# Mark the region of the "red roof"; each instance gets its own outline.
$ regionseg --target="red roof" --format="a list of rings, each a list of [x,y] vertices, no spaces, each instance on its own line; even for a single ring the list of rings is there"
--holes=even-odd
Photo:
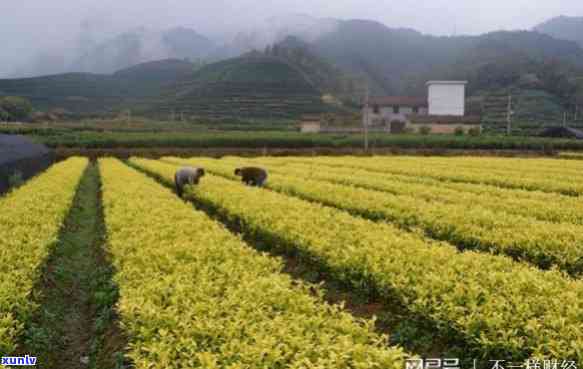
[[[401,96],[381,96],[377,97],[371,97],[369,101],[369,105],[388,106],[397,106],[420,107],[427,107],[428,103],[426,98],[419,97]]]

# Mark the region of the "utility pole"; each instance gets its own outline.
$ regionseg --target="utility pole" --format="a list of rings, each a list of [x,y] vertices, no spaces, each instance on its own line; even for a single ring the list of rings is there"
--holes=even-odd
[[[511,108],[512,110],[512,97],[509,93],[508,98],[507,117],[507,134],[508,136],[511,135],[511,129],[512,113]]]
[[[364,104],[363,120],[364,142],[364,147],[365,153],[368,153],[368,125],[369,103],[369,94],[370,96],[369,85],[367,81],[366,83],[365,101]]]
[[[563,125],[561,126],[566,127],[567,117],[567,113],[568,112],[564,111],[563,118]]]

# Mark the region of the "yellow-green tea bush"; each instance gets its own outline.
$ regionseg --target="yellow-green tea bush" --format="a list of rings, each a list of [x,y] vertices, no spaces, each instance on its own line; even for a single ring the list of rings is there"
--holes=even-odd
[[[114,159],[102,159],[100,163],[103,187],[102,191],[109,252],[117,272],[114,278],[120,290],[119,315],[130,342],[128,355],[137,368],[226,368],[232,369],[275,368],[305,369],[352,368],[403,369],[405,355],[401,349],[388,347],[386,337],[374,333],[372,321],[357,320],[337,307],[329,305],[312,296],[308,287],[281,273],[282,265],[280,261],[257,252],[203,213],[179,199],[170,190]]]
[[[431,201],[422,195],[418,196],[411,194],[402,195],[365,189],[351,185],[345,185],[330,183],[335,177],[347,183],[358,183],[364,180],[358,175],[328,173],[326,167],[322,167],[295,169],[286,167],[282,169],[272,166],[267,186],[280,192],[293,194],[309,200],[340,208],[374,220],[387,220],[406,228],[411,227],[418,227],[434,238],[449,241],[464,248],[471,248],[505,254],[519,259],[523,259],[544,268],[555,265],[575,276],[583,273],[583,225],[568,223],[556,223],[544,221],[502,211],[494,211],[490,207],[482,206],[471,196],[464,202],[457,202],[452,197],[449,202]],[[207,170],[229,178],[236,178],[231,169],[242,163],[232,160],[196,159],[197,165],[204,165]],[[327,178],[327,181],[316,181],[305,178]],[[379,187],[383,185],[384,181],[377,180]],[[166,159],[177,163],[181,159]],[[425,193],[429,197],[430,189],[426,189]],[[371,183],[375,179],[363,179]],[[485,194],[480,198],[488,200]],[[493,197],[488,201],[497,202]]]
[[[225,217],[238,220],[247,233],[258,235],[272,247],[290,248],[321,263],[339,279],[351,284],[357,289],[373,289],[388,299],[397,297],[414,313],[427,317],[445,332],[454,331],[470,345],[480,347],[483,357],[503,357],[507,360],[520,360],[531,356],[551,358],[571,358],[583,365],[583,283],[567,278],[561,273],[553,271],[545,272],[505,257],[469,251],[461,253],[451,245],[429,241],[417,235],[403,231],[387,224],[381,224],[349,215],[348,213],[267,190],[247,187],[228,179],[207,175],[200,185],[188,190],[197,201],[211,204]],[[156,174],[170,185],[177,165],[144,159],[131,159],[132,163]],[[192,163],[200,162],[193,158]]]
[[[52,247],[56,244],[61,227],[72,205],[77,188],[88,161],[82,158],[72,158],[66,161],[54,165],[44,173],[32,179],[21,187],[11,192],[5,197],[0,199],[0,354],[10,354],[15,348],[15,340],[36,307],[31,299],[31,291],[40,274],[42,265],[46,259]]]

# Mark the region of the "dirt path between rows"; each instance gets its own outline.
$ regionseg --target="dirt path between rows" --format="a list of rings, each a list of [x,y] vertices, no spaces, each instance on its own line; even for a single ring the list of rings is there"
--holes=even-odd
[[[53,249],[44,267],[42,276],[33,290],[32,298],[39,305],[31,321],[26,324],[18,351],[23,355],[27,354],[37,357],[37,367],[45,369],[84,369],[97,367],[95,361],[96,353],[101,349],[104,333],[114,318],[113,307],[117,299],[117,289],[111,280],[112,269],[106,258],[102,247],[104,242],[104,228],[100,205],[100,187],[98,169],[92,163],[86,171],[78,188],[73,205],[61,230],[58,242]]]

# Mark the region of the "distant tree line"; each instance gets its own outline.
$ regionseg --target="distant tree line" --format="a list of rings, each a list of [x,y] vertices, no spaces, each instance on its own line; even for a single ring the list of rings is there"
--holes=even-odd
[[[0,121],[26,121],[30,119],[32,112],[32,105],[30,101],[25,98],[14,96],[8,96],[4,97],[0,97]]]
[[[45,111],[33,111],[33,107],[30,101],[25,98],[17,96],[6,96],[4,97],[0,97],[0,122],[41,122],[62,120],[71,116],[71,113],[62,108],[55,108]]]
[[[563,64],[555,60],[549,60],[547,61],[535,63],[533,62],[523,65],[525,63],[511,63],[489,64],[477,70],[476,88],[486,89],[499,86],[511,86],[516,85],[527,88],[531,88],[543,90],[558,97],[567,105],[571,104],[575,99],[577,92],[577,85],[573,83],[570,72],[566,70]]]
[[[487,91],[499,91],[504,89],[539,90],[544,91],[557,97],[565,109],[569,109],[575,106],[576,102],[583,96],[583,83],[579,82],[577,77],[583,76],[583,67],[577,66],[555,58],[535,58],[519,53],[510,52],[506,55],[500,55],[498,50],[490,52],[490,57],[484,60],[473,57],[466,58],[463,63],[457,63],[445,74],[451,79],[465,79],[469,81],[470,94]]]

